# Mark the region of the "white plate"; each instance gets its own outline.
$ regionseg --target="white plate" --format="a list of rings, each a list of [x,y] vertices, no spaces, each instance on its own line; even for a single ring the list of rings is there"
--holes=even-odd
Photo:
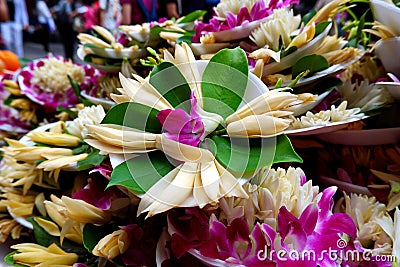
[[[400,53],[397,52],[400,50],[400,36],[392,38],[384,39],[379,40],[375,45],[375,53],[377,56],[381,61],[386,72],[392,73],[397,76],[400,76]]]
[[[299,136],[316,135],[334,132],[343,129],[347,127],[349,123],[353,122],[358,121],[367,117],[368,116],[363,116],[365,117],[353,118],[349,119],[349,120],[338,122],[332,122],[325,125],[321,125],[304,128],[296,129],[285,130],[284,133],[285,134],[289,136]]]
[[[376,85],[381,85],[385,88],[387,89],[394,99],[400,100],[400,83],[392,82],[377,82]],[[399,63],[400,65],[400,62]]]
[[[398,36],[399,34],[400,36],[400,8],[396,7],[394,4],[381,0],[370,0],[375,19],[383,24],[388,26],[395,30]]]
[[[221,31],[212,33],[214,36],[217,43],[225,42],[233,40],[237,40],[248,37],[255,28],[261,23],[268,20],[269,18],[267,17],[262,19],[261,20],[253,21],[243,26],[238,26],[233,28],[229,30]]]
[[[326,142],[334,144],[360,146],[375,145],[394,144],[400,141],[400,128],[385,128],[381,129],[355,130],[350,130],[336,131],[336,132],[317,135],[317,138]]]
[[[92,47],[90,48],[93,52],[93,53],[99,56],[107,58],[122,59],[125,57],[132,58],[139,58],[147,55],[147,51],[144,49],[139,49],[135,50],[130,48],[125,48],[119,51],[109,48],[98,48]]]
[[[291,67],[301,58],[309,54],[316,50],[322,43],[325,38],[328,34],[332,26],[332,23],[326,27],[326,29],[313,39],[307,44],[290,54],[285,57],[281,58],[280,62],[275,62],[265,65],[263,69],[263,76],[274,74]]]
[[[99,70],[107,72],[115,73],[120,71],[122,67],[118,66],[109,66],[96,64],[92,62],[88,62],[84,61],[84,58],[86,55],[83,48],[81,47],[79,47],[77,51],[77,54],[78,58],[85,62],[87,64]]]
[[[356,56],[342,63],[333,65],[326,69],[315,73],[311,77],[303,78],[299,79],[299,80],[294,87],[294,88],[306,85],[311,83],[317,80],[325,77],[334,75],[344,70],[348,67],[362,58],[362,57],[365,53],[364,49]],[[288,85],[292,81],[289,81],[282,84],[283,87]]]
[[[81,94],[83,97],[89,101],[94,104],[103,106],[104,109],[109,110],[112,106],[116,104],[116,103],[111,100],[100,98],[94,97],[87,94],[86,92],[82,91]]]
[[[224,48],[232,47],[230,43],[221,43],[205,44],[197,43],[193,43],[189,45],[195,56],[198,56],[206,54],[213,54]]]

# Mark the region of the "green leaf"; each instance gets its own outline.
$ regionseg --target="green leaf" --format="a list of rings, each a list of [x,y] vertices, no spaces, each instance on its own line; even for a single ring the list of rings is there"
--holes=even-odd
[[[271,138],[256,138],[252,139],[236,138],[230,138],[218,136],[213,136],[211,138],[215,145],[208,144],[210,150],[214,152],[219,162],[225,167],[237,175],[245,176],[248,174],[254,173],[257,169],[277,163],[282,162],[302,162],[301,158],[294,151],[289,139],[284,135]]]
[[[88,101],[82,97],[80,93],[81,91],[81,89],[78,83],[69,75],[67,75],[68,78],[74,93],[80,102],[86,106],[90,106],[94,105],[94,104]]]
[[[315,36],[316,36],[323,32],[332,22],[328,21],[322,21],[324,22],[319,22],[315,27]]]
[[[77,113],[76,113],[70,109],[69,108],[65,108],[61,106],[58,106],[56,110],[58,112],[65,112],[73,119],[77,118],[78,117]]]
[[[60,237],[53,236],[46,232],[34,219],[34,217],[31,217],[26,220],[33,224],[33,231],[35,239],[38,244],[42,246],[47,247],[54,243],[65,251],[68,252],[72,253],[76,253],[78,256],[82,257],[86,256],[87,252],[82,246],[68,239],[64,239],[63,244],[61,247],[60,241]],[[52,221],[49,217],[39,216],[40,218]]]
[[[129,102],[125,102],[114,106],[108,111],[105,117],[102,122],[102,124],[115,124],[129,127],[148,132],[155,133],[160,133],[162,127],[159,121],[156,117],[158,110],[145,105],[139,103]]]
[[[96,149],[94,149],[85,159],[80,161],[77,163],[78,171],[80,171],[88,169],[93,167],[98,166],[102,163],[107,156],[99,154],[100,151]]]
[[[294,65],[292,69],[292,77],[296,77],[297,76],[301,73],[307,70],[310,70],[309,74],[310,76],[316,72],[323,70],[329,67],[328,61],[322,56],[320,55],[313,54],[302,57],[298,60]]]
[[[197,10],[195,11],[190,13],[185,16],[179,21],[178,22],[179,24],[192,22],[204,16],[207,12],[208,11],[203,10]]]
[[[287,49],[283,51],[281,51],[280,56],[282,58],[296,51],[297,49],[297,47],[296,46],[292,46]]]
[[[312,9],[309,13],[306,14],[302,17],[301,22],[305,24],[304,25],[308,23],[311,19],[311,18],[315,16],[317,12],[316,9]]]
[[[150,84],[154,86],[160,94],[164,96],[167,101],[175,108],[181,108],[190,113],[190,99],[191,89],[185,78],[177,67],[173,64],[169,62],[162,62],[162,63],[154,67],[150,74]]]
[[[112,225],[98,226],[88,223],[86,223],[83,228],[82,234],[83,244],[86,249],[87,249],[91,254],[94,248],[101,239],[110,233],[116,228]]]
[[[202,92],[203,96],[204,110],[218,114],[225,118],[238,109],[246,90],[248,79],[248,67],[246,54],[240,47],[233,49],[223,49],[213,56],[207,65],[202,78]]]
[[[140,194],[144,193],[163,177],[173,169],[175,168],[167,159],[163,152],[159,151],[155,151],[147,154],[143,154],[124,162],[116,167],[113,171],[111,175],[110,181],[107,187],[115,185],[121,185],[131,190],[136,194]]]
[[[182,44],[180,43],[184,42],[188,44],[191,44],[192,43],[192,39],[193,35],[186,35],[179,37],[176,41],[177,44]]]
[[[28,265],[23,265],[15,263],[14,258],[13,260],[13,255],[17,253],[18,253],[18,251],[14,251],[10,253],[5,256],[4,261],[7,265],[11,266],[20,267],[25,267]]]
[[[33,230],[34,236],[36,241],[39,245],[47,247],[53,243],[55,243],[59,246],[60,245],[59,241],[59,237],[57,237],[53,236],[48,233],[41,227],[37,223],[32,216],[31,218],[27,218],[27,222],[28,220],[33,226]],[[41,218],[50,220],[49,218],[45,217],[41,217]]]
[[[275,153],[273,163],[294,162],[301,163],[303,162],[302,158],[295,152],[289,138],[285,135],[281,135],[277,136],[277,144]]]

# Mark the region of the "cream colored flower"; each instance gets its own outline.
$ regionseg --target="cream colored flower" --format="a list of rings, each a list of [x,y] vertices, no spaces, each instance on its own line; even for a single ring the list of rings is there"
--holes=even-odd
[[[288,92],[282,92],[283,89],[279,90],[271,90],[257,97],[226,118],[227,130],[228,135],[232,137],[264,137],[273,136],[281,133],[289,127],[291,120],[287,118],[292,112],[283,110],[295,104],[298,98],[297,96]]]
[[[230,12],[234,14],[238,14],[239,10],[243,7],[246,6],[249,12],[256,1],[254,0],[221,0],[217,5],[215,9],[214,9],[217,16],[222,20],[226,18],[226,13]]]
[[[105,258],[111,260],[118,256],[122,254],[129,248],[130,242],[129,237],[127,233],[124,229],[120,229],[102,238],[97,244],[92,251],[93,255]]]
[[[85,139],[89,131],[86,126],[89,125],[99,125],[105,116],[105,112],[101,104],[96,106],[86,107],[78,111],[78,117],[72,121],[66,122],[66,128],[69,133],[82,139]]]
[[[68,216],[68,212],[66,208],[64,203],[60,199],[53,195],[50,195],[51,201],[44,201],[45,208],[49,217],[61,228],[60,237],[60,242],[63,242],[63,239],[66,238],[71,240],[79,244],[82,244],[82,230],[81,225],[78,221],[73,220]]]
[[[19,252],[12,255],[13,258],[16,263],[31,266],[36,266],[40,267],[47,266],[55,266],[64,267],[70,266],[78,261],[78,255],[74,253],[68,253],[64,251],[55,244],[51,244],[48,248],[32,243],[22,243],[20,244],[12,245],[11,248],[16,250]]]
[[[61,200],[67,212],[68,217],[81,223],[103,224],[108,222],[111,218],[111,213],[107,211],[102,210],[82,200],[76,199],[71,198],[66,196],[61,196]]]
[[[307,25],[311,25],[313,23],[317,23],[322,21],[326,21],[337,13],[346,9],[346,7],[342,8],[341,6],[350,1],[351,0],[334,0],[329,2],[323,7],[311,18],[307,24]]]
[[[69,89],[71,86],[67,75],[69,75],[72,79],[78,83],[84,82],[85,78],[85,72],[83,68],[75,64],[70,61],[65,62],[62,60],[60,60],[53,56],[48,57],[50,58],[43,59],[44,64],[39,68],[33,69],[33,76],[30,80],[31,85],[37,85],[45,91],[50,92],[58,92],[62,93]]]
[[[256,60],[262,59],[264,63],[267,63],[270,58],[273,58],[276,62],[280,62],[280,52],[276,52],[273,50],[267,48],[269,47],[264,47],[256,50],[251,53],[247,56]]]
[[[12,219],[6,219],[1,219],[0,222],[0,243],[4,243],[6,241],[10,234],[11,234],[12,239],[18,239],[20,238],[20,234],[23,228],[23,226],[21,225],[16,221]]]
[[[349,80],[345,81],[342,85],[337,87],[337,89],[343,99],[347,101],[349,108],[360,108],[360,112],[364,112],[381,107],[385,104],[393,101],[393,99],[388,91],[384,87],[377,85],[373,83],[369,83],[368,78],[359,82],[353,83]]]
[[[330,110],[326,110],[315,113],[308,111],[305,116],[301,116],[300,118],[296,118],[293,116],[289,116],[292,120],[290,127],[292,129],[297,129],[310,127],[315,126],[324,126],[331,122],[339,122],[357,118],[361,118],[365,115],[362,113],[360,113],[360,108],[347,109],[347,101],[343,101],[337,108],[333,105],[332,105]]]
[[[33,184],[39,185],[43,185],[43,171],[37,169],[34,165],[27,163],[20,163],[12,157],[6,155],[1,162],[2,168],[0,168],[0,182],[2,186],[12,187],[23,186],[23,194],[26,194]]]
[[[114,125],[103,124],[98,126],[92,125],[86,125],[89,130],[89,136],[96,139],[85,139],[85,142],[94,147],[100,150],[104,154],[112,153],[116,154],[131,153],[142,153],[154,150],[156,149],[156,140],[157,134],[153,134],[122,126]]]
[[[6,206],[8,211],[12,213],[16,216],[25,218],[29,217],[33,215],[34,204],[35,198],[36,195],[27,193],[28,194],[23,195],[19,190],[7,189],[7,191],[1,194],[0,197],[2,198],[0,201],[0,205],[2,206]]]
[[[196,206],[204,207],[207,203],[216,204],[221,197],[226,196],[235,196],[243,198],[248,198],[247,194],[242,188],[238,180],[217,161],[210,151],[200,148],[187,145],[173,141],[161,134],[159,147],[165,154],[179,161],[184,162],[165,176],[148,190],[142,198],[138,210],[138,215],[144,212],[148,212],[148,217],[168,210],[175,207]]]
[[[32,131],[27,134],[27,135],[31,140],[37,143],[41,143],[54,146],[61,147],[76,147],[80,143],[81,139],[78,137],[68,134],[63,133],[43,132],[36,131]]]
[[[298,49],[305,45],[313,39],[315,35],[315,23],[311,23],[310,25],[305,26],[295,38],[293,38],[293,39],[287,47],[286,49],[287,49],[294,46],[295,47]]]
[[[6,155],[8,155],[18,161],[22,161],[28,163],[33,163],[39,160],[46,160],[45,154],[47,156],[69,156],[73,154],[72,149],[62,148],[41,147],[35,146],[27,146],[17,141],[10,139],[5,139],[10,146],[6,146],[2,149]]]
[[[349,196],[345,194],[344,199],[344,203],[345,207],[343,211],[351,216],[357,227],[357,240],[366,248],[371,248],[381,250],[382,247],[386,247],[388,250],[379,252],[390,253],[392,243],[386,231],[386,225],[394,225],[390,216],[387,212],[385,205],[379,202],[373,197],[368,197],[368,196],[352,194]]]
[[[246,199],[233,197],[230,198],[226,197],[221,199],[219,203],[219,207],[222,211],[220,216],[220,220],[226,219],[228,223],[236,218],[241,217],[245,218],[251,229],[257,221],[267,224],[274,228],[277,226],[277,218],[279,210],[282,206],[286,206],[289,211],[298,218],[305,208],[312,203],[316,203],[319,199],[319,190],[317,186],[313,186],[311,181],[301,184],[304,174],[300,168],[294,168],[290,167],[287,171],[281,168],[276,169],[267,169],[260,172],[257,177],[259,179],[260,185],[245,184],[244,189],[250,197]]]
[[[122,87],[117,89],[122,95],[111,94],[110,96],[116,103],[131,102],[136,102],[154,108],[158,110],[171,109],[173,108],[165,98],[146,80],[137,75],[134,75],[135,80],[129,78],[125,78],[121,73],[120,75],[120,80]]]
[[[287,48],[291,42],[291,36],[295,30],[299,27],[301,19],[300,15],[294,16],[293,10],[289,10],[285,8],[281,8],[274,10],[272,15],[270,15],[268,20],[260,24],[256,29],[251,32],[250,38],[258,47],[262,47],[267,46],[274,51],[280,51],[280,43],[282,43],[284,48]]]

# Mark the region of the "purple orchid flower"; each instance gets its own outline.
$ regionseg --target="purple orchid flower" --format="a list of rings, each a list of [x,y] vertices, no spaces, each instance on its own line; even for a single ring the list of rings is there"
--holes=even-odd
[[[60,106],[67,108],[73,106],[79,102],[72,87],[71,87],[64,91],[49,91],[48,88],[43,88],[36,84],[32,84],[31,80],[34,76],[34,70],[39,68],[45,65],[45,59],[50,58],[47,55],[45,58],[30,62],[29,62],[27,67],[23,69],[19,75],[22,77],[21,92],[33,101],[43,106],[46,112],[50,113],[55,111]],[[96,93],[99,85],[97,80],[103,73],[88,65],[82,66],[74,62],[73,64],[80,67],[84,70],[84,81],[79,84],[81,90],[86,92],[93,96],[95,91]],[[60,56],[54,56],[55,59],[65,62],[69,61]]]
[[[125,47],[127,47],[130,41],[129,40],[126,34],[125,33],[120,31],[119,34],[117,41],[117,42],[121,44]]]
[[[156,266],[156,252],[157,242],[159,237],[161,233],[161,229],[157,220],[147,220],[145,224],[140,226],[136,224],[130,224],[121,228],[126,231],[130,243],[128,249],[120,256],[125,266],[131,266],[135,267],[144,266]]]
[[[340,246],[339,241],[343,241],[342,237],[345,233],[352,241],[356,236],[356,226],[349,215],[341,213],[332,214],[333,203],[332,198],[336,191],[334,186],[323,191],[320,202],[308,205],[298,218],[289,212],[285,206],[281,207],[278,216],[278,225],[276,230],[267,224],[256,224],[252,230],[243,218],[236,218],[229,225],[219,222],[213,213],[208,223],[205,214],[200,209],[185,209],[182,215],[182,210],[171,212],[168,216],[168,228],[171,235],[171,246],[173,254],[179,258],[187,251],[203,262],[215,266],[277,266],[281,267],[298,266],[336,266],[342,260],[340,252],[346,250],[346,246]],[[331,257],[328,251],[336,251],[337,259]],[[298,258],[290,257],[295,252]],[[302,258],[302,254],[307,256]]]
[[[215,17],[213,17],[208,23],[198,22],[196,25],[196,33],[192,38],[192,42],[200,43],[200,37],[205,34],[222,31],[229,30],[239,26],[244,26],[251,22],[260,20],[265,18],[272,14],[274,9],[293,6],[291,5],[295,4],[299,4],[299,0],[274,0],[270,2],[267,7],[264,0],[260,0],[255,2],[250,11],[244,6],[240,8],[237,14],[234,14],[228,11],[226,15],[226,20],[221,20]]]
[[[103,210],[107,210],[111,208],[112,199],[116,197],[116,192],[114,188],[105,189],[107,185],[108,181],[104,179],[97,177],[93,177],[95,178],[90,179],[88,185],[84,188],[76,192],[73,196],[74,199],[79,199],[84,201]]]
[[[158,119],[162,125],[164,131],[166,131],[166,135],[169,139],[185,144],[193,146],[197,146],[203,138],[205,131],[204,124],[201,119],[200,115],[196,112],[197,100],[192,91],[190,98],[191,106],[190,115],[181,109],[174,110],[168,109],[160,111],[157,115]]]

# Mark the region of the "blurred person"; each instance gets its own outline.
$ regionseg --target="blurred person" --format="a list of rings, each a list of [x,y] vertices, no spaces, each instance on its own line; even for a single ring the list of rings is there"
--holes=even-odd
[[[9,14],[9,21],[1,23],[1,28],[2,36],[7,47],[18,55],[18,57],[24,57],[23,40],[23,30],[29,29],[29,20],[26,7],[25,0],[6,0]]]
[[[51,9],[54,14],[55,14],[56,18],[56,25],[62,41],[64,50],[65,58],[73,60],[74,51],[75,37],[75,33],[73,29],[73,17],[79,14],[74,9],[74,4],[73,0],[61,0],[58,4]]]
[[[2,38],[0,34],[0,74],[4,73],[8,71],[14,72],[20,68],[20,65],[19,60],[17,55],[11,51],[7,50]],[[0,0],[0,22],[5,22],[9,20],[9,16],[8,7],[6,3],[6,0]]]
[[[109,31],[113,31],[118,27],[121,22],[122,17],[121,10],[121,6],[119,0],[99,0],[99,6],[100,10],[99,19],[99,25],[104,27],[108,29]]]
[[[121,24],[128,25],[141,24],[145,22],[157,21],[158,19],[157,11],[158,7],[158,0],[120,0],[122,8],[122,19]]]
[[[5,22],[9,20],[9,14],[7,5],[5,0],[0,0],[0,22]]]
[[[89,0],[86,4],[86,12],[83,13],[85,31],[87,32],[91,31],[93,25],[99,25],[99,11],[100,13],[99,2],[96,0]]]
[[[161,0],[162,6],[164,6],[166,14],[159,15],[161,16],[165,16],[169,18],[178,18],[197,10],[203,10],[208,11],[204,17],[204,21],[208,21],[213,14],[213,7],[219,3],[219,0],[200,0],[196,1],[186,0]],[[161,9],[162,13],[164,9]]]
[[[46,52],[50,52],[49,45],[50,37],[50,33],[54,33],[56,30],[55,22],[54,21],[51,13],[46,2],[49,0],[38,0],[36,4],[37,19],[39,24],[39,28],[37,32],[38,37],[39,41],[43,46],[43,47]]]

